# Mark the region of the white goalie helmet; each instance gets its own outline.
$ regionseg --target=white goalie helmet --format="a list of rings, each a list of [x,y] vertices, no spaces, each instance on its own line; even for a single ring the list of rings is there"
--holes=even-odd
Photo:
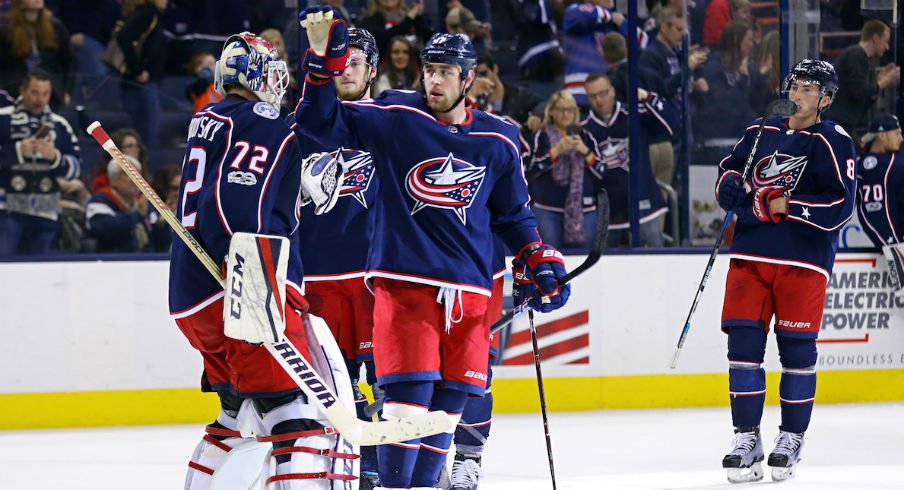
[[[271,105],[278,110],[289,83],[289,74],[285,61],[281,60],[277,52],[269,42],[248,32],[244,32],[228,38],[216,65],[214,80],[216,92],[226,96],[226,87],[231,84],[238,84],[253,92],[261,100]]]

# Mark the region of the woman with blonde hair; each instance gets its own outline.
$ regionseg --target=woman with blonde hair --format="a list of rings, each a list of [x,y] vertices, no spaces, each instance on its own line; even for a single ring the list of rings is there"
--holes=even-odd
[[[45,7],[44,0],[12,0],[11,8],[0,20],[0,67],[0,89],[5,90],[14,97],[18,95],[21,82],[25,79],[28,72],[39,67],[50,73],[53,93],[51,103],[55,107],[67,104],[72,83],[71,76],[73,57],[69,49],[69,33],[60,20],[54,17],[51,11]]]
[[[527,173],[533,209],[543,241],[557,248],[587,248],[591,244],[595,227],[594,198],[601,181],[587,167],[596,159],[591,138],[579,124],[580,113],[574,97],[566,91],[560,90],[551,95],[545,107],[543,125],[535,135],[533,147],[533,158]]]

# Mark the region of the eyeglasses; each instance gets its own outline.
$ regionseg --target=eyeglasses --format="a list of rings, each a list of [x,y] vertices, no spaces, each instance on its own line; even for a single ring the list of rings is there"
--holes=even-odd
[[[553,107],[552,110],[557,112],[564,113],[575,113],[577,109],[574,107]]]

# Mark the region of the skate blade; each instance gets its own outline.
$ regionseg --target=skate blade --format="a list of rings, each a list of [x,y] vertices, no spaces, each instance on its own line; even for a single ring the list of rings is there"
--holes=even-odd
[[[790,467],[773,467],[771,476],[773,481],[784,481],[796,477],[796,466],[792,466]]]
[[[759,481],[763,479],[764,475],[762,467],[760,462],[756,462],[747,468],[727,468],[727,478],[730,483],[742,483]]]

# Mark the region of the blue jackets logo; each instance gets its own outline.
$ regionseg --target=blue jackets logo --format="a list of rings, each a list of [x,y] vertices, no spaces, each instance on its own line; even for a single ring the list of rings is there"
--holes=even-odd
[[[355,150],[348,150],[340,148],[335,153],[337,159],[342,166],[343,170],[343,178],[340,189],[340,198],[349,195],[355,198],[364,208],[368,207],[366,202],[365,193],[369,187],[373,178],[374,170],[371,153]]]
[[[808,163],[806,155],[796,156],[784,154],[779,154],[777,151],[768,157],[761,159],[756,165],[754,170],[753,179],[756,188],[767,186],[775,186],[789,188],[795,188],[802,173]]]
[[[471,204],[485,178],[486,172],[486,167],[478,167],[470,163],[456,158],[450,153],[447,157],[426,160],[417,164],[408,172],[405,183],[407,192],[414,199],[415,203],[411,213],[413,215],[425,207],[432,207],[452,210],[458,217],[462,224],[466,224],[466,210]]]

